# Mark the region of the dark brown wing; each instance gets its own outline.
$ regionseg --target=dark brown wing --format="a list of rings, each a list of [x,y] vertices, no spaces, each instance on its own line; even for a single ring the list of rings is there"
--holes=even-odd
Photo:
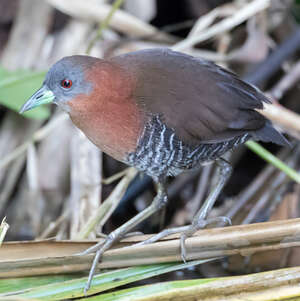
[[[132,53],[120,56],[113,59],[137,77],[138,81],[134,96],[139,105],[143,106],[150,114],[160,114],[167,126],[173,128],[180,139],[186,143],[196,145],[200,143],[211,143],[225,141],[245,133],[258,131],[264,128],[267,120],[254,109],[263,107],[263,102],[269,102],[267,98],[256,88],[238,79],[236,75],[210,62],[166,49],[152,49]]]

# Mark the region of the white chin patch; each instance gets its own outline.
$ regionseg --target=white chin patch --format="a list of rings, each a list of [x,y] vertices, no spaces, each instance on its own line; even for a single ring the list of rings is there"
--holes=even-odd
[[[70,112],[70,107],[67,102],[61,101],[55,101],[52,103],[54,103],[60,108],[64,111],[68,113]]]

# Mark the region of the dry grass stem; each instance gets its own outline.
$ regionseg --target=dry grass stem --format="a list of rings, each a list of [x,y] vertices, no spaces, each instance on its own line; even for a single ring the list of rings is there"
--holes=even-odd
[[[0,225],[0,248],[2,244],[2,243],[9,228],[9,224],[6,222],[6,218],[4,217],[2,220],[2,221]]]
[[[84,1],[78,0],[48,0],[46,1],[57,9],[73,17],[82,19],[86,20],[90,22],[99,22],[105,19],[111,10],[111,5],[103,4],[96,0],[88,0]],[[173,41],[173,38],[170,38],[167,34],[161,33],[154,27],[129,14],[122,10],[117,10],[112,19],[109,25],[114,29],[130,36],[140,37],[141,36],[153,36],[153,39],[160,41]]]
[[[236,255],[249,256],[258,252],[267,251],[300,246],[300,219],[291,219],[279,221],[204,230],[198,231],[196,235],[187,239],[186,244],[188,256],[188,260],[197,259],[204,259],[223,256]],[[40,242],[32,242],[4,243],[0,249],[0,273],[1,277],[11,277],[31,275],[52,274],[81,271],[89,270],[93,255],[78,256],[70,255],[80,252],[93,245],[96,241],[80,242],[60,242],[42,241]],[[147,235],[125,238],[117,245],[118,249],[111,249],[104,253],[103,259],[98,268],[116,268],[144,264],[167,262],[181,261],[179,236],[176,234],[159,242],[153,244],[141,246],[137,246],[131,245],[150,237]],[[120,248],[123,245],[131,247]]]
[[[199,43],[214,37],[227,31],[230,30],[248,19],[253,16],[269,7],[270,3],[270,0],[255,0],[246,5],[238,11],[232,16],[226,18],[214,25],[213,25],[200,34],[196,36],[189,38],[189,37],[171,47],[173,50],[182,51]]]
[[[300,115],[288,109],[277,103],[273,103],[275,104],[264,104],[264,109],[262,110],[258,110],[258,111],[269,119],[276,124],[282,127],[287,131],[291,131],[291,133],[295,132],[299,134],[300,132]]]
[[[43,231],[37,239],[38,240],[46,239],[46,238],[50,237],[50,236],[62,223],[66,221],[70,214],[69,210],[65,210],[62,215],[58,217],[55,221],[50,223],[47,228]]]
[[[16,18],[14,22],[10,38],[1,57],[2,64],[9,69],[12,70],[19,68],[27,68],[31,67],[35,64],[37,57],[40,57],[40,52],[49,28],[49,24],[53,13],[53,8],[43,1],[37,0],[32,0],[30,1],[20,1],[19,7]],[[19,46],[23,44],[23,48]],[[27,21],[30,20],[30,23]]]
[[[0,169],[6,166],[11,162],[17,158],[27,150],[31,143],[40,141],[44,138],[59,124],[69,118],[66,114],[64,114],[52,120],[33,134],[32,138],[16,148],[15,150],[5,157],[0,161]]]
[[[118,205],[126,191],[127,188],[130,183],[137,174],[137,170],[133,168],[129,168],[126,173],[126,174],[122,179],[117,185],[110,195],[95,212],[94,214],[87,222],[82,228],[82,229],[73,239],[82,239],[87,237],[89,233],[97,227],[102,227],[111,215],[115,209]]]
[[[71,193],[69,202],[70,210],[70,231],[72,239],[76,237],[89,219],[99,207],[101,200],[101,194],[102,186],[101,182],[102,172],[102,159],[101,152],[81,131],[76,130],[71,141]],[[95,238],[95,232],[90,231],[91,238]]]
[[[231,15],[235,13],[237,9],[232,5],[223,5],[223,6],[215,8],[208,13],[203,16],[200,17],[194,25],[187,36],[188,38],[195,37],[205,30],[219,17],[223,17]]]
[[[286,75],[282,77],[278,83],[268,92],[271,96],[277,100],[281,99],[286,92],[293,86],[299,82],[300,76],[300,62],[297,62]]]
[[[108,185],[112,183],[121,178],[127,174],[129,170],[129,168],[127,168],[107,178],[103,179],[102,178],[102,183],[106,185]]]

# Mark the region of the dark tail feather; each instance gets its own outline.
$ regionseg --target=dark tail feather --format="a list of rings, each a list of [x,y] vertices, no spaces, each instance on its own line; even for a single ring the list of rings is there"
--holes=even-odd
[[[252,135],[255,140],[260,140],[264,142],[271,142],[279,145],[292,147],[291,146],[288,140],[280,133],[275,129],[271,123],[272,122],[267,121],[264,127],[254,132]]]

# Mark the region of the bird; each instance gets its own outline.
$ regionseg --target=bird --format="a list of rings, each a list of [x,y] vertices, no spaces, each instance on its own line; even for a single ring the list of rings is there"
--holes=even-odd
[[[96,146],[115,159],[134,167],[150,176],[157,185],[157,193],[151,205],[108,235],[104,241],[88,249],[86,253],[91,252],[96,253],[85,290],[89,289],[98,262],[104,252],[128,233],[131,229],[167,204],[166,179],[170,176],[176,176],[183,172],[194,170],[215,161],[219,167],[219,179],[189,226],[181,234],[181,248],[183,261],[186,257],[184,241],[197,230],[212,222],[231,223],[225,216],[209,220],[208,215],[231,173],[232,167],[222,156],[227,152],[251,139],[257,141],[270,142],[283,146],[289,145],[287,139],[273,127],[272,123],[258,111],[264,109],[264,103],[270,103],[269,99],[256,87],[240,79],[236,74],[209,61],[165,48],[140,50],[105,59],[82,55],[76,55],[62,58],[49,69],[42,86],[21,108],[21,113],[43,104],[53,103],[69,114],[72,121]],[[176,232],[165,230],[155,238]]]

